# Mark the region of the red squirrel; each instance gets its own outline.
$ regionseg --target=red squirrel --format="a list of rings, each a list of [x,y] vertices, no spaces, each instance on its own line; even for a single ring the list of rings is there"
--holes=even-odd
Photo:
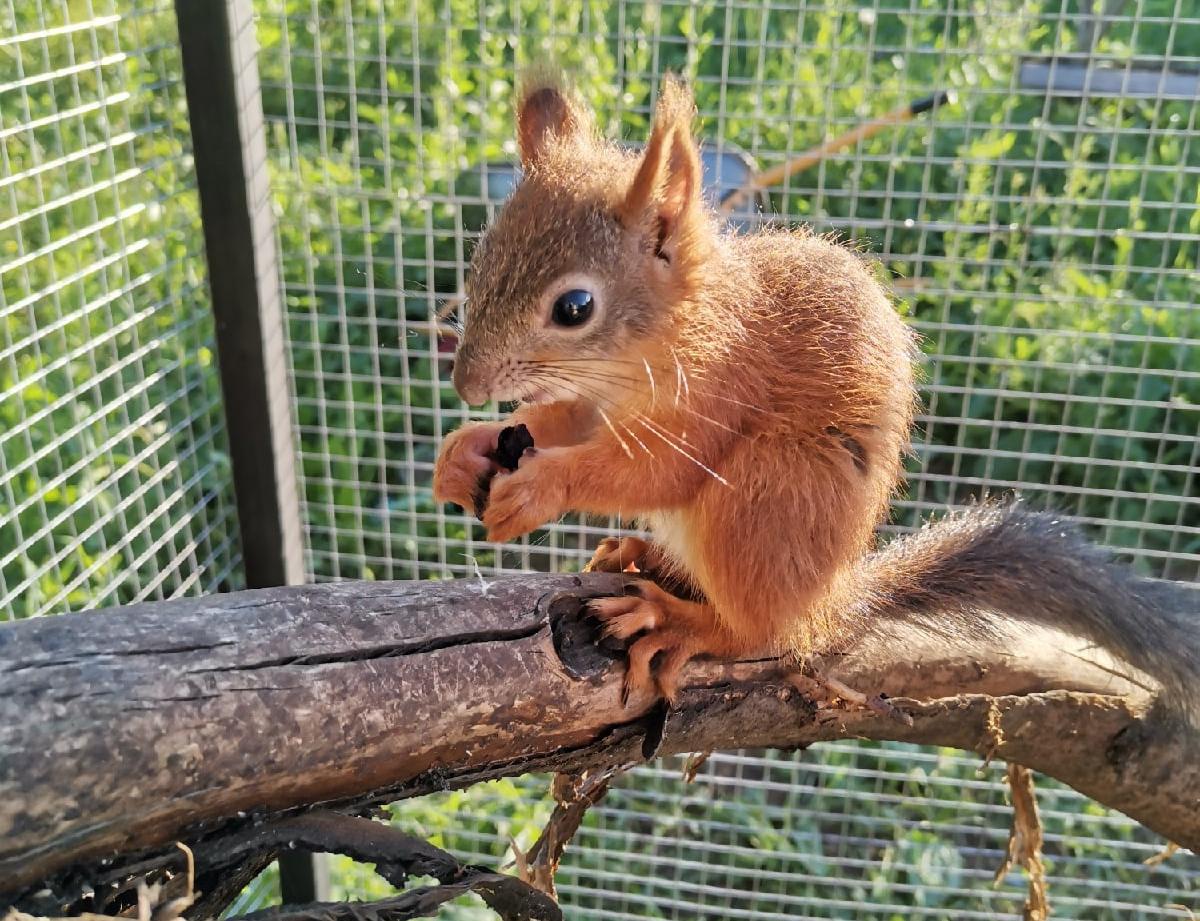
[[[599,546],[592,568],[652,572],[681,588],[674,594],[646,580],[622,597],[595,600],[591,609],[612,636],[631,639],[625,688],[675,698],[683,666],[696,655],[730,658],[789,651],[800,656],[841,646],[888,617],[921,620],[962,631],[986,631],[990,611],[1084,635],[1161,681],[1172,699],[1186,704],[1200,664],[1199,592],[1140,578],[1082,540],[1063,520],[1009,503],[959,512],[874,552],[875,534],[901,481],[915,409],[916,340],[860,253],[805,230],[725,231],[703,198],[691,94],[675,77],[663,82],[648,143],[636,153],[599,138],[590,113],[556,76],[542,72],[528,78],[518,92],[516,132],[524,176],[474,253],[467,285],[467,317],[453,372],[455,388],[468,404],[516,400],[524,404],[504,423],[469,423],[446,438],[434,471],[434,497],[470,508],[479,478],[494,474],[483,519],[490,541],[509,541],[571,511],[635,518],[654,538],[609,539]],[[535,442],[512,472],[498,471],[492,456],[503,427],[526,424]]]

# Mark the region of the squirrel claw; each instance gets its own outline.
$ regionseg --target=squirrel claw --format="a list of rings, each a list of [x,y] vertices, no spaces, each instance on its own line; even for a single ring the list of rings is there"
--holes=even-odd
[[[453,503],[465,509],[474,508],[480,500],[481,483],[488,480],[499,468],[489,455],[495,448],[498,433],[503,429],[503,424],[482,422],[465,424],[447,437],[435,464],[432,488],[435,501]]]
[[[621,691],[621,705],[625,708],[632,697],[648,694],[663,698],[674,705],[683,668],[699,652],[694,637],[684,628],[670,624],[668,614],[655,597],[655,587],[648,584],[629,587],[630,595],[595,599],[589,603],[589,611],[602,622],[605,635],[623,639],[635,638],[628,648],[628,664]]]
[[[658,621],[659,610],[652,604],[644,601],[637,595],[596,599],[589,604],[591,612],[603,623],[602,629],[604,634],[619,639],[628,639],[639,633],[654,629]]]

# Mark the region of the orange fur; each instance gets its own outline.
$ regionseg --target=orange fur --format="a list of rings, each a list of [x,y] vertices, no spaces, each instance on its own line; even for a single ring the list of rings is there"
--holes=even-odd
[[[631,649],[630,686],[647,687],[650,661],[659,652],[658,689],[670,698],[682,665],[694,655],[735,656],[790,648],[802,654],[835,643],[850,626],[840,619],[839,591],[871,544],[900,480],[914,407],[914,339],[862,258],[849,249],[803,231],[769,231],[742,237],[725,232],[701,200],[699,158],[691,132],[692,102],[681,82],[665,82],[649,142],[641,157],[633,157],[578,126],[591,124],[555,81],[526,84],[517,116],[526,176],[475,254],[468,289],[470,312],[454,373],[461,392],[509,399],[537,386],[553,393],[559,402],[523,408],[518,415],[530,422],[538,449],[513,473],[496,477],[484,521],[492,540],[509,540],[571,510],[643,520],[654,532],[656,557],[704,601],[683,601],[648,585],[637,598],[603,601],[595,607],[614,632],[642,631]],[[595,283],[605,306],[590,328],[567,334],[546,324],[546,304],[561,279],[573,273]],[[472,437],[468,426],[449,439],[435,470],[435,496],[465,504],[464,484],[493,428]]]

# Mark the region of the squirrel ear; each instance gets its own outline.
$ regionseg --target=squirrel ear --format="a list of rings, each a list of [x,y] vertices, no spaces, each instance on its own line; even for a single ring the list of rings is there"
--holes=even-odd
[[[587,134],[591,129],[591,119],[587,112],[564,88],[561,76],[543,68],[526,73],[520,83],[516,118],[518,144],[522,165],[526,170],[539,161],[551,146],[575,136]]]
[[[696,110],[691,94],[680,78],[668,77],[664,82],[659,96],[653,127],[640,164],[620,210],[621,221],[630,227],[652,213],[655,220],[660,243],[677,235],[681,227],[699,206],[702,171],[698,150],[690,128]]]

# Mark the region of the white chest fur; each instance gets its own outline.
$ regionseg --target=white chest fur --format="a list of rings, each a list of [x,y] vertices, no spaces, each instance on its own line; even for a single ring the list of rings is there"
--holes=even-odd
[[[692,575],[696,557],[695,532],[687,518],[687,512],[680,510],[668,510],[648,514],[642,517],[643,524],[651,531],[654,542],[662,548],[671,560],[682,572]]]

